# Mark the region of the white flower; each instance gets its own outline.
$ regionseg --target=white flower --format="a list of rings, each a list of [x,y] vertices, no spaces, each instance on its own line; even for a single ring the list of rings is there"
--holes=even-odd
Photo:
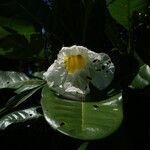
[[[108,86],[111,82],[113,78],[114,74],[115,68],[108,55],[103,53],[97,53],[93,52],[82,46],[77,46],[75,45],[71,47],[63,47],[59,53],[58,56],[57,60],[55,60],[53,64],[48,68],[47,72],[44,73],[44,78],[47,82],[50,88],[56,92],[57,93],[67,98],[76,99],[84,99],[87,94],[90,93],[89,85],[89,81],[90,82],[96,87],[100,90],[102,90]]]

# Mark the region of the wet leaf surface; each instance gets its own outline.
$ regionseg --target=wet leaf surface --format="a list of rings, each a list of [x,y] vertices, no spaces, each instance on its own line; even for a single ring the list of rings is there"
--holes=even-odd
[[[117,94],[114,96],[110,98],[103,101],[91,102],[84,102],[68,100],[60,98],[53,93],[47,86],[45,86],[42,93],[42,99],[41,103],[45,118],[50,125],[55,129],[67,135],[75,138],[87,140],[104,138],[114,132],[120,125],[122,121],[123,116],[122,107],[122,97],[121,93]]]

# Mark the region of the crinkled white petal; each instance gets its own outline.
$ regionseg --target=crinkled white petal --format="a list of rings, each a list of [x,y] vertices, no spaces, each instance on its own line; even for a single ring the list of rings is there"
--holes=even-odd
[[[115,68],[108,55],[103,53],[97,53],[93,52],[82,46],[75,46],[75,45],[71,47],[63,47],[60,52],[59,51],[58,58],[54,62],[43,75],[44,75],[44,78],[47,82],[50,88],[59,94],[65,97],[73,99],[84,99],[87,94],[90,93],[89,85],[89,81],[90,82],[96,87],[100,90],[102,90],[106,88],[111,82],[113,78],[114,74]],[[72,55],[79,55],[83,56],[86,60],[86,65],[80,70],[72,74],[69,74],[67,70],[65,69],[64,58]]]
[[[90,70],[91,78],[92,78],[91,82],[94,86],[100,90],[102,90],[106,88],[112,81],[114,77],[115,67],[113,63],[112,63],[110,58],[107,54],[103,53],[101,53],[97,54],[93,55],[93,54],[89,56],[90,58],[91,63],[90,66]]]
[[[47,72],[46,72],[43,74],[45,79],[47,82],[50,88],[55,91],[59,94],[64,96],[65,97],[73,99],[82,99],[90,92],[89,87],[89,81],[86,77],[89,73],[88,66],[88,62],[87,65],[83,69],[79,71],[72,75],[67,72],[64,66],[64,57],[67,56],[72,55],[76,55],[80,54],[86,57],[87,57],[87,49],[81,46],[80,47],[74,46],[70,47],[63,47],[61,51],[60,51],[58,55],[58,59],[48,68]]]

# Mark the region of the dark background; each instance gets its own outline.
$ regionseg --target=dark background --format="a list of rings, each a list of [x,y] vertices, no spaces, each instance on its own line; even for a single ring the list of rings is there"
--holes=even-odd
[[[10,29],[6,29],[12,32],[12,36],[9,36],[5,39],[0,39],[0,47],[4,47],[5,43],[16,48],[16,50],[11,54],[4,56],[0,56],[0,70],[9,70],[20,71],[30,75],[35,71],[46,70],[51,63],[55,60],[58,52],[62,46],[70,46],[76,44],[85,46],[96,52],[104,52],[109,54],[116,66],[116,74],[115,78],[118,82],[119,87],[123,88],[123,97],[124,119],[119,129],[115,133],[104,139],[94,141],[90,141],[87,149],[92,149],[97,150],[101,149],[132,150],[150,150],[150,125],[149,121],[150,117],[150,85],[141,90],[134,90],[127,87],[137,71],[138,65],[137,61],[133,57],[128,55],[126,51],[127,47],[128,35],[127,31],[120,25],[115,22],[110,16],[109,12],[107,11],[105,1],[101,0],[96,0],[89,13],[86,13],[86,9],[80,1],[66,0],[61,1],[57,0],[10,0],[0,0],[0,16],[8,18],[13,18],[22,19],[27,21],[34,25],[38,34],[31,35],[39,40],[30,42],[30,51],[27,50],[28,44],[25,37],[15,33]],[[41,118],[30,122],[20,123],[10,126],[5,130],[0,132],[0,149],[4,150],[7,149],[36,149],[40,147],[43,149],[69,149],[73,150],[78,148],[83,141],[71,138],[51,129],[51,128],[43,118]],[[150,51],[149,53],[150,46],[149,42],[150,36],[150,29],[146,27],[150,24],[150,9],[145,10],[146,17],[139,17],[136,13],[133,19],[133,43],[134,47],[145,63],[149,64],[150,60]],[[109,38],[105,32],[105,28],[108,20],[117,28],[118,33],[122,33],[119,38],[123,40],[117,48],[113,46]],[[39,93],[31,97],[31,101],[22,105],[20,108],[27,108],[31,106],[39,105],[41,96],[39,91]],[[4,89],[6,90],[0,90],[0,96],[1,98],[0,103],[3,107],[5,103],[13,94],[12,90]],[[40,49],[40,48],[44,50],[44,59],[42,59],[37,57],[33,58],[32,55],[37,53]],[[11,42],[7,42],[13,40],[20,42],[23,46],[21,49]],[[115,48],[115,52],[111,50]],[[141,23],[142,21],[142,25],[138,25]]]

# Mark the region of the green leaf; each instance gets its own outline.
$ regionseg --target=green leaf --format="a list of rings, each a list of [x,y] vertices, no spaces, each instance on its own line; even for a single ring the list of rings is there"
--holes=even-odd
[[[5,88],[19,89],[15,92],[18,93],[22,92],[26,90],[32,89],[39,86],[40,85],[44,83],[44,81],[42,80],[35,79],[31,79],[28,77],[23,73],[16,72],[12,71],[0,71],[0,89]]]
[[[126,49],[125,50],[126,46],[126,41],[121,38],[121,36],[119,32],[119,30],[117,26],[115,21],[114,21],[110,15],[107,15],[106,19],[105,20],[105,32],[108,38],[112,43],[114,47],[118,49],[120,53],[124,53]]]
[[[0,130],[4,130],[5,129],[12,124],[23,122],[34,119],[36,119],[42,116],[43,115],[39,113],[38,110],[39,109],[41,108],[39,107],[30,107],[32,108],[16,111],[11,113],[7,115],[6,115],[0,119]]]
[[[122,25],[127,29],[129,29],[129,24],[131,20],[128,18],[131,18],[134,12],[138,12],[142,13],[146,7],[148,2],[148,0],[111,0],[113,1],[108,1],[108,9],[110,13],[115,20]]]
[[[23,83],[28,81],[30,80],[29,77],[27,77],[24,73],[20,73],[12,71],[0,71],[0,81],[1,85],[0,83],[0,88],[12,88],[16,89],[14,88],[19,88]]]
[[[45,81],[43,80],[33,79],[31,80],[27,81],[29,82],[25,82],[21,85],[23,86],[20,86],[16,91],[15,89],[15,93],[19,93],[18,94],[27,90],[29,90],[39,87],[43,86],[45,83]]]
[[[119,127],[123,117],[122,110],[122,97],[121,93],[117,94],[106,100],[94,102],[92,102],[76,101],[63,99],[55,95],[48,87],[49,86],[45,86],[43,89],[42,94],[42,99],[41,103],[45,118],[50,125],[55,129],[69,136],[80,139],[86,140],[90,140],[103,138],[109,135],[115,131]]]
[[[5,30],[1,27],[0,28],[0,40],[3,36],[4,37],[10,34],[9,32]]]
[[[88,145],[88,142],[83,142],[85,143],[82,143],[78,149],[79,150],[86,150]]]
[[[19,105],[24,102],[30,97],[37,91],[41,88],[41,87],[42,86],[38,87],[32,90],[26,91],[23,92],[13,97],[7,102],[6,106],[12,105],[12,103],[16,104],[12,107],[17,107]]]
[[[23,60],[27,61],[28,60],[34,60],[34,61],[38,59],[38,61],[41,60],[45,59],[44,56],[44,44],[45,44],[43,39],[40,34],[33,34],[29,36],[31,37],[27,39],[24,35],[16,34],[10,34],[6,36],[2,38],[1,37],[0,44],[0,55],[2,55],[7,58],[12,59],[18,59],[22,61]]]
[[[149,66],[145,64],[146,65],[141,66],[138,73],[133,80],[130,86],[133,88],[136,88],[141,89],[147,86],[148,85],[150,85],[150,67]]]
[[[26,39],[24,35],[14,34],[10,34],[6,36],[2,38],[1,37],[0,44],[0,54],[8,58],[14,59],[16,58],[20,58],[22,61],[22,58],[27,58],[28,55],[28,57],[30,56],[31,58],[31,52],[29,48],[29,44],[27,39]]]
[[[31,35],[31,34],[35,33],[35,30],[32,24],[24,20],[13,18],[8,18],[0,16],[0,26],[3,26],[15,31],[19,34],[21,34],[27,36]]]
[[[43,87],[41,86],[40,86],[36,88],[31,90],[25,91],[21,93],[16,95],[9,99],[4,108],[0,109],[0,113],[1,115],[8,111],[9,110],[13,108],[15,108],[27,100],[28,100],[29,96],[30,97],[35,93],[41,88]]]
[[[43,73],[46,71],[43,71],[39,72],[35,72],[34,71],[33,76],[38,78],[43,79]]]

